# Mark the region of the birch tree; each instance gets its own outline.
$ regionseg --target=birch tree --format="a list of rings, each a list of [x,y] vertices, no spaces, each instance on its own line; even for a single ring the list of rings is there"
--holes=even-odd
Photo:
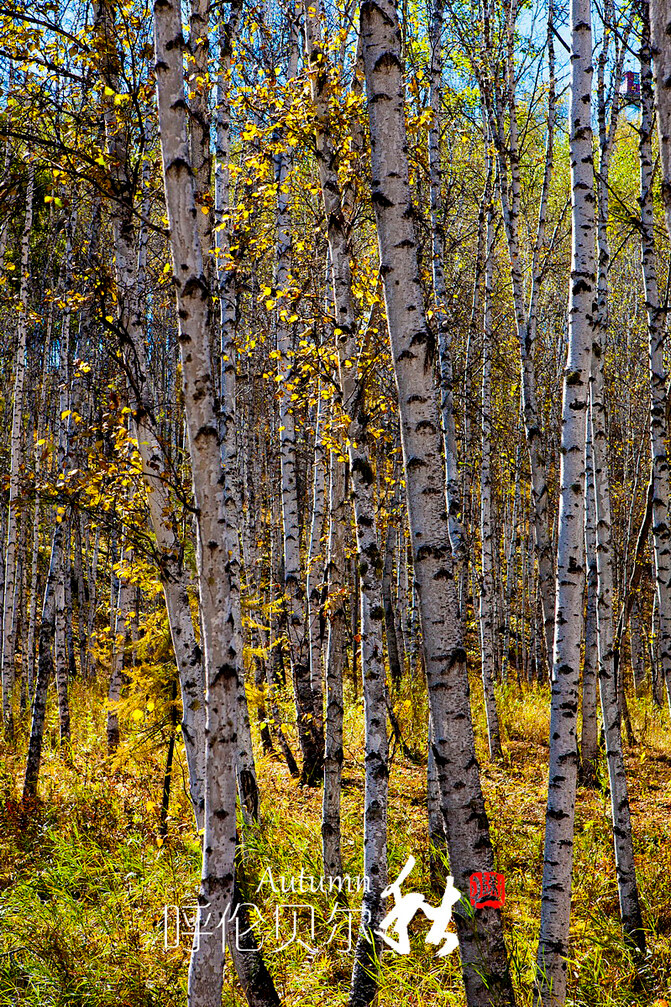
[[[400,30],[395,6],[386,0],[361,5],[361,27],[371,139],[372,189],[387,318],[397,389],[414,571],[419,597],[424,657],[433,729],[435,755],[448,842],[451,871],[458,889],[466,892],[472,870],[494,870],[494,859],[480,783],[469,704],[466,661],[448,529],[440,417],[431,369],[436,342],[427,325],[421,289],[409,182]],[[489,909],[478,912],[477,926],[462,902],[455,909],[468,1007],[492,1003],[510,1004],[514,1001],[499,910]]]
[[[12,407],[12,425],[11,429],[9,493],[4,570],[2,661],[2,712],[5,734],[10,740],[13,736],[13,699],[15,672],[15,638],[12,630],[18,589],[17,566],[18,562],[19,504],[21,469],[23,458],[23,426],[24,392],[26,365],[26,343],[28,332],[28,302],[30,278],[30,240],[33,216],[34,169],[29,165],[26,192],[26,209],[22,234],[20,263],[21,273],[17,330],[17,345]]]
[[[560,460],[556,593],[550,731],[550,761],[545,836],[540,935],[537,959],[535,1002],[546,1007],[564,1007],[566,990],[577,771],[577,723],[583,619],[584,547],[585,418],[587,410],[593,334],[593,303],[595,288],[595,218],[591,115],[592,59],[591,0],[571,0],[571,77],[569,127],[572,199],[572,246],[568,312],[568,347],[563,383]]]

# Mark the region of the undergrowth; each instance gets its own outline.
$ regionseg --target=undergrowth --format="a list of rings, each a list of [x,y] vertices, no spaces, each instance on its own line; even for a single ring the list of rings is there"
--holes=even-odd
[[[38,803],[23,809],[19,802],[28,722],[21,723],[14,747],[0,741],[0,1006],[27,1007],[184,1007],[190,940],[187,923],[199,878],[199,839],[190,814],[181,748],[176,763],[166,840],[159,833],[159,809],[167,731],[148,711],[125,724],[126,743],[114,759],[104,751],[104,700],[75,684],[72,693],[73,744],[69,752],[59,750],[55,702],[50,703]],[[638,743],[627,750],[636,860],[650,957],[644,988],[636,989],[636,972],[620,931],[606,772],[598,790],[578,790],[568,1003],[578,1007],[665,1007],[671,984],[671,854],[668,841],[671,804],[671,738],[666,713],[656,710],[648,699],[631,699],[632,716]],[[247,899],[258,906],[267,959],[285,1007],[334,1007],[346,1002],[353,958],[347,947],[347,913],[334,911],[334,895],[273,893],[267,870],[278,889],[282,878],[320,878],[320,790],[300,788],[277,759],[257,758],[262,801],[261,827],[244,826]],[[473,680],[473,697],[479,758],[499,868],[506,880],[505,916],[509,954],[520,1007],[530,1005],[539,916],[547,765],[548,695],[546,688],[502,688],[498,694],[505,753],[500,765],[488,762],[479,685]],[[461,1007],[464,1003],[457,953],[440,959],[425,941],[427,922],[419,914],[411,926],[411,953],[407,957],[388,952],[382,956],[379,1007]],[[425,816],[425,768],[395,746],[390,783],[389,832],[390,877],[395,878],[411,854],[418,861],[403,890],[421,891],[436,905],[441,893],[431,892]],[[353,877],[362,874],[363,741],[361,701],[350,693],[346,709],[343,803],[343,853],[345,870]],[[422,752],[427,703],[420,682],[411,680],[394,703],[408,752]],[[311,933],[311,910],[298,910],[297,939],[277,952],[274,911],[289,902],[314,907],[314,938]],[[246,1003],[227,962],[223,1003],[227,1007]],[[292,910],[279,910],[280,944],[292,935]],[[175,929],[175,907],[182,907],[179,941]],[[347,903],[356,910],[361,896],[353,890]]]

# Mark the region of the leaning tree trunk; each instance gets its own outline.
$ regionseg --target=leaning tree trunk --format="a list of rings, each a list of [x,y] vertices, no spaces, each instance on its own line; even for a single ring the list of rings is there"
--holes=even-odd
[[[572,199],[572,253],[568,316],[568,351],[564,374],[561,431],[560,493],[557,544],[557,571],[550,732],[550,756],[540,928],[534,1001],[544,1007],[564,1007],[566,991],[577,772],[577,731],[583,614],[585,437],[592,344],[592,315],[595,286],[595,225],[591,115],[592,45],[590,0],[572,0],[571,13],[572,45],[570,123],[570,144]]]
[[[15,378],[13,390],[8,513],[7,520],[2,631],[2,717],[7,738],[13,737],[13,706],[15,646],[15,638],[12,631],[17,589],[18,542],[19,518],[18,507],[23,456],[23,417],[26,362],[26,346],[28,330],[28,302],[30,251],[30,239],[33,215],[34,169],[32,165],[29,169],[26,197],[26,210],[21,243],[21,269]]]
[[[144,284],[143,256],[145,245],[144,229],[137,234],[134,212],[135,182],[129,163],[131,152],[123,111],[110,100],[105,99],[104,117],[114,199],[110,202],[115,253],[115,272],[119,327],[124,337],[122,341],[129,399],[132,410],[151,526],[156,540],[159,575],[163,588],[173,647],[179,675],[183,714],[181,726],[189,777],[189,791],[197,827],[202,828],[204,811],[204,764],[205,754],[204,675],[201,648],[197,640],[188,594],[190,575],[183,557],[183,548],[178,534],[179,518],[169,493],[170,465],[158,430],[156,408],[157,398],[146,359],[144,311],[141,294]],[[112,7],[102,2],[95,5],[96,26],[102,58],[101,74],[107,91],[118,91],[118,55]]]
[[[448,528],[440,416],[432,374],[434,342],[427,324],[420,279],[408,166],[401,40],[396,8],[389,0],[362,4],[361,23],[372,149],[372,199],[375,211],[385,303],[398,395],[414,573],[419,598],[423,650],[434,735],[433,744],[448,839],[450,866],[457,887],[465,893],[474,870],[494,871],[494,858],[481,788],[469,701],[467,669]],[[498,908],[479,909],[476,917],[463,901],[454,908],[469,1007],[515,1003]]]

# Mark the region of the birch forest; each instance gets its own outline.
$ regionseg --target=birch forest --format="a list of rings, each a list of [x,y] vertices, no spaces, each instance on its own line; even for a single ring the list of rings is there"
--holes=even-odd
[[[0,0],[0,1007],[668,1007],[671,1000],[671,344],[671,0]]]

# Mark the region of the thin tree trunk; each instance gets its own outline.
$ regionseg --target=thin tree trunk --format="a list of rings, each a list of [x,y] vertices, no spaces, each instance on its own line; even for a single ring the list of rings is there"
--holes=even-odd
[[[591,423],[588,416],[586,434],[585,522],[585,544],[587,576],[587,587],[581,709],[582,713],[579,778],[583,786],[595,787],[599,755],[597,709],[597,671],[599,662],[597,632],[597,604],[598,582],[596,548],[596,509],[594,479],[594,464]]]
[[[641,229],[641,258],[646,305],[649,345],[650,409],[650,437],[653,483],[653,509],[652,530],[656,585],[659,607],[659,643],[661,674],[666,686],[669,708],[671,712],[671,519],[670,502],[671,480],[669,471],[667,409],[668,388],[664,354],[666,327],[666,311],[660,300],[657,280],[654,229],[652,135],[652,76],[650,38],[650,15],[655,8],[655,33],[660,31],[660,19],[665,3],[650,5],[644,0],[642,8],[643,33],[640,56],[641,72],[641,124],[639,132]],[[667,204],[667,192],[671,194],[671,164],[670,139],[665,132],[671,121],[671,114],[666,107],[669,100],[668,82],[660,71],[662,67],[671,67],[671,62],[664,62],[671,49],[670,39],[656,36],[655,46],[661,46],[657,70],[659,135],[663,182],[662,194],[667,214],[667,223],[671,225],[671,209]]]
[[[384,609],[381,585],[383,562],[379,547],[375,519],[374,478],[364,384],[359,371],[356,317],[352,292],[351,254],[337,172],[337,153],[324,126],[328,120],[330,85],[324,50],[321,44],[318,15],[312,6],[306,9],[306,50],[311,73],[311,90],[316,112],[316,147],[333,277],[333,293],[337,329],[335,333],[343,413],[348,420],[347,433],[350,486],[354,512],[357,560],[360,583],[361,672],[363,687],[365,730],[364,861],[364,873],[370,880],[370,887],[363,895],[361,927],[356,947],[349,1003],[351,1007],[364,1007],[372,1002],[377,992],[376,959],[381,949],[381,939],[375,932],[383,916],[382,892],[387,884],[388,739],[386,719],[386,686],[383,643]]]
[[[300,551],[300,524],[295,420],[291,396],[293,373],[293,329],[287,320],[292,301],[287,294],[292,263],[291,209],[289,195],[289,177],[292,165],[291,148],[274,154],[275,178],[277,186],[277,256],[274,285],[282,294],[278,304],[276,328],[280,386],[279,409],[282,518],[284,538],[284,579],[287,610],[287,627],[299,740],[302,758],[301,783],[314,786],[321,780],[323,765],[323,747],[314,722],[314,702],[310,680],[309,641],[306,632],[306,602]],[[290,8],[290,49],[287,80],[295,79],[298,63],[298,31],[297,12]]]
[[[17,579],[20,481],[23,461],[23,418],[26,363],[26,347],[28,331],[28,298],[30,278],[30,240],[33,216],[34,166],[29,167],[26,197],[26,210],[21,242],[21,255],[20,304],[18,313],[16,365],[13,391],[8,510],[6,540],[2,633],[2,718],[7,739],[13,738],[13,700],[15,669],[15,637],[12,631],[18,583]]]
[[[32,716],[23,792],[24,803],[36,796],[42,750],[47,699],[49,683],[54,673],[53,648],[55,624],[55,587],[57,572],[62,564],[62,556],[63,524],[56,523],[52,539],[50,565],[46,583],[41,618],[39,638],[38,666],[32,706]]]
[[[493,209],[490,202],[487,211],[485,280],[484,285],[482,362],[482,412],[481,469],[480,480],[481,492],[480,515],[482,576],[479,602],[480,610],[479,614],[481,649],[481,670],[487,726],[490,759],[499,759],[502,754],[499,723],[494,688],[496,673],[494,623],[494,561],[492,513],[491,456],[491,414],[492,410],[491,383],[492,351],[492,314],[494,263],[494,240]],[[505,618],[511,617],[508,611]]]
[[[338,449],[332,449],[330,455],[329,508],[329,533],[327,563],[327,592],[328,634],[325,672],[326,684],[326,704],[324,786],[321,829],[324,872],[327,877],[342,876],[340,804],[343,760],[343,673],[346,639],[343,580],[347,511],[345,497],[345,463]]]
[[[323,440],[323,416],[325,406],[320,387],[317,393],[317,413],[315,421],[315,434],[313,472],[312,512],[308,548],[306,590],[308,602],[308,621],[311,687],[314,700],[314,715],[317,733],[323,738],[324,730],[323,696],[324,680],[322,640],[321,626],[323,614],[322,610],[323,578],[319,571],[323,568],[323,558],[321,546],[325,507],[326,465],[325,456],[326,450]]]

